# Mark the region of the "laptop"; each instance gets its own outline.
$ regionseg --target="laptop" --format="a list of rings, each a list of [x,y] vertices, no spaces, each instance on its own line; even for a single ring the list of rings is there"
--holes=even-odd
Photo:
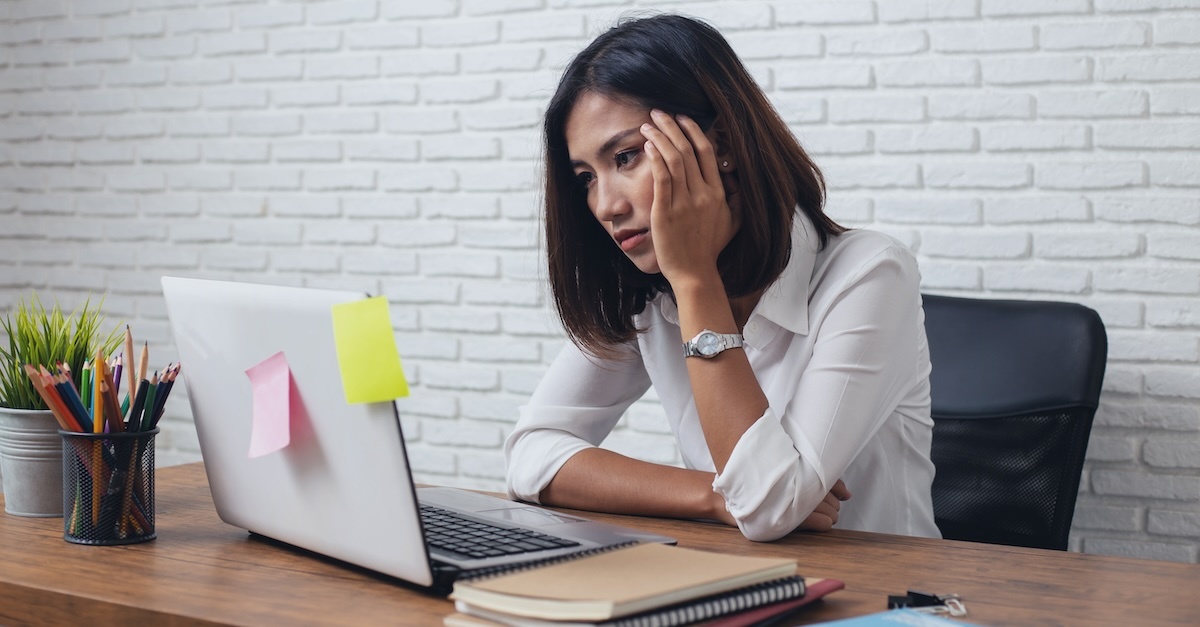
[[[530,505],[453,488],[415,488],[398,413],[394,402],[348,404],[344,395],[334,342],[332,306],[367,298],[365,293],[169,277],[162,277],[162,285],[205,468],[218,515],[224,522],[272,539],[389,575],[438,593],[447,593],[456,578],[511,568],[520,565],[631,542],[675,543],[674,539],[586,519]],[[254,393],[246,371],[282,350],[291,374],[289,444],[279,450],[253,458],[249,457]]]

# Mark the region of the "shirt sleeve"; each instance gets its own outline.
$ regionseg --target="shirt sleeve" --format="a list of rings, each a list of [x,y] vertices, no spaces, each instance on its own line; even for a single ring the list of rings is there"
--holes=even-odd
[[[504,444],[507,490],[511,498],[538,503],[540,494],[568,459],[583,449],[597,447],[612,430],[628,407],[642,396],[650,387],[650,381],[634,342],[622,347],[620,356],[610,359],[602,359],[586,354],[568,341],[540,382],[528,404],[521,407],[518,422]]]
[[[720,494],[744,535],[751,540],[770,541],[792,532],[811,513],[896,408],[912,384],[919,353],[919,276],[913,256],[893,245],[856,266],[845,269],[843,282],[816,296],[810,311],[825,310],[820,319],[809,319],[816,336],[811,357],[801,371],[789,374],[798,380],[792,396],[781,403],[772,398],[772,405],[739,439],[722,473],[715,478],[712,488]]]

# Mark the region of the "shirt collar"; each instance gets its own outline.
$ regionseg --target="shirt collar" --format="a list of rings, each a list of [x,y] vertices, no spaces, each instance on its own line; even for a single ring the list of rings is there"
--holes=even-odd
[[[807,335],[809,330],[808,301],[810,288],[820,242],[816,229],[809,218],[797,210],[793,225],[791,257],[783,272],[764,292],[750,317],[759,316],[798,335]],[[664,293],[655,298],[663,316],[668,322],[679,325],[677,305],[671,297]]]

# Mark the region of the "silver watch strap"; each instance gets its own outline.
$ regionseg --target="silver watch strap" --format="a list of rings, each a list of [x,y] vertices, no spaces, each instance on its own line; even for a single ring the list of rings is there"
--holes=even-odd
[[[709,333],[715,336],[719,342],[718,350],[709,357],[714,357],[722,352],[730,349],[743,347],[744,343],[743,336],[735,333],[731,334],[723,334],[707,329],[706,328],[690,340],[682,344],[684,357],[707,357],[699,352],[696,342],[700,336]]]

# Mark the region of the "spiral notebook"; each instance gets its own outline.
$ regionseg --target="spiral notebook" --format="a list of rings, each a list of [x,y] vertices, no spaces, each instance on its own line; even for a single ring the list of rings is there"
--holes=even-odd
[[[643,550],[642,554],[613,552],[609,559],[614,565],[598,566],[584,558],[571,568],[547,568],[535,578],[506,576],[504,588],[510,591],[531,588],[509,597],[504,604],[512,613],[491,609],[497,606],[483,599],[484,607],[463,600],[459,593],[455,606],[456,612],[444,618],[446,627],[671,627],[701,623],[708,627],[746,627],[781,618],[844,587],[844,583],[835,579],[806,579],[795,574],[699,596],[700,587],[684,583],[716,578],[728,585],[737,578],[746,576],[746,564],[738,565],[739,557],[708,554],[699,561],[672,546],[666,553],[675,553],[663,568],[671,573],[653,572],[653,564],[664,552],[658,549]],[[612,610],[597,611],[575,606],[573,616],[589,616],[593,619],[549,619],[535,600],[547,596],[562,596],[563,588],[574,588],[573,596],[589,604],[601,597]],[[542,583],[562,577],[571,579],[558,580],[557,591],[546,591]],[[708,571],[701,574],[687,570],[672,570],[684,563]],[[766,576],[775,567],[765,563],[756,576]],[[628,604],[629,598],[642,598],[641,605]],[[457,587],[460,591],[471,586],[471,581]],[[672,595],[663,595],[664,589],[676,589]],[[687,600],[671,603],[668,599],[681,597]],[[556,609],[555,615],[566,616],[561,607]],[[714,563],[722,563],[717,572],[711,570]],[[606,614],[608,619],[592,620]]]
[[[585,557],[564,560],[553,564],[498,576],[457,581],[451,596],[459,613],[511,625],[563,625],[567,624],[656,625],[684,624],[807,596],[804,579],[796,575],[796,563],[793,559],[731,555],[673,546],[643,544],[593,552]],[[448,617],[447,624],[468,624],[467,619]],[[827,586],[821,588],[823,594],[829,591]]]
[[[798,610],[844,588],[844,582],[834,579],[807,579],[795,576],[724,593],[601,623],[590,623],[551,621],[524,618],[473,608],[463,603],[456,604],[457,612],[444,618],[444,627],[677,627],[699,623],[705,627],[763,627],[786,619]]]

